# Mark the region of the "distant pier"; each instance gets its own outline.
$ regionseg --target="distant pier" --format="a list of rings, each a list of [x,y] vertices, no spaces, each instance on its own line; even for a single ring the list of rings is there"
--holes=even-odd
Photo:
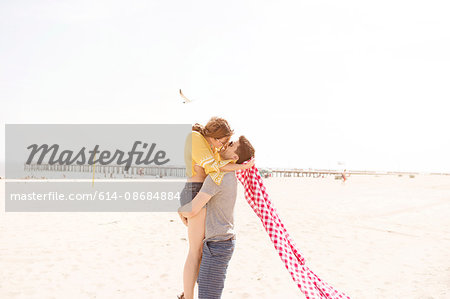
[[[112,175],[120,174],[127,175],[157,176],[162,177],[186,177],[186,171],[185,167],[167,166],[130,166],[128,170],[125,170],[125,166],[113,165],[95,165],[95,173],[99,174]],[[40,171],[63,172],[73,172],[94,173],[94,165],[78,165],[38,164],[24,164],[24,171]]]
[[[320,177],[337,176],[341,176],[344,172],[344,171],[336,170],[312,169],[278,169],[266,168],[259,171],[265,176],[274,177],[311,177],[315,178]],[[349,175],[410,175],[419,175],[419,172],[403,172],[381,171],[368,171],[350,170],[345,171],[346,177]]]
[[[168,177],[186,177],[186,168],[181,166],[131,166],[126,172],[125,166],[113,165],[95,165],[95,173],[109,175],[126,175]],[[340,170],[318,169],[301,169],[271,168],[260,168],[259,171],[263,177],[313,177],[311,178],[334,176],[341,176],[344,172]],[[24,171],[41,171],[64,172],[74,172],[93,173],[93,169],[94,165],[79,165],[35,164],[24,164]],[[344,173],[347,175],[396,175],[400,176],[405,175],[418,175],[423,173],[415,172],[372,171],[348,170]],[[441,175],[450,175],[447,173],[424,173],[422,174]]]

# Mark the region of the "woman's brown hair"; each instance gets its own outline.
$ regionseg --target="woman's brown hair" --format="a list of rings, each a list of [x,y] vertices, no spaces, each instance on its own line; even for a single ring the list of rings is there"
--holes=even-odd
[[[210,137],[220,139],[226,137],[230,137],[232,136],[234,132],[230,127],[228,123],[225,119],[217,117],[212,117],[205,126],[203,126],[197,123],[193,125],[192,130],[200,133],[205,137]]]

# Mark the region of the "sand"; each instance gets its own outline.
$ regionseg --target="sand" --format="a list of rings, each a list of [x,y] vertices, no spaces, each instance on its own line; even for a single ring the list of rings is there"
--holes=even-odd
[[[352,298],[450,298],[450,176],[419,175],[414,178],[393,176],[353,176],[344,184],[331,178],[270,178],[265,180],[268,192],[287,228],[305,257],[308,266],[320,277]],[[0,298],[176,298],[182,287],[182,270],[187,249],[186,231],[176,213],[7,213],[0,213]],[[234,255],[230,263],[223,298],[304,298],[283,265],[258,219],[247,204],[240,186],[236,209],[237,242]],[[2,208],[4,205],[4,179],[0,187]]]

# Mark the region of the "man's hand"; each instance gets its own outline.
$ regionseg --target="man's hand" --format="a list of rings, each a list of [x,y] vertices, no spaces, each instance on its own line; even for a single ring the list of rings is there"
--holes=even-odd
[[[185,226],[188,226],[188,219],[185,217],[179,212],[178,213],[182,221]]]

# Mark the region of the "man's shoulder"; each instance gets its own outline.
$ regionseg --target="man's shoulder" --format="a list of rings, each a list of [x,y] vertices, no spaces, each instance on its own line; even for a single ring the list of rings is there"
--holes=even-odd
[[[210,176],[211,175],[208,175],[203,183],[203,184],[202,188],[207,189],[216,189],[217,191],[221,190],[225,188],[227,189],[233,186],[233,185],[237,185],[237,178],[236,180],[235,172],[225,172],[220,185],[217,185]]]
[[[232,172],[226,172],[224,175],[221,186],[224,185],[224,186],[226,185],[238,183],[237,182],[236,176],[234,171]]]
[[[206,193],[212,196],[214,196],[218,191],[217,185],[216,184],[209,175],[205,178],[205,179],[200,190],[200,192]]]
[[[213,180],[210,175],[207,175],[203,183],[203,185],[210,185],[212,186],[217,184],[213,181]]]

